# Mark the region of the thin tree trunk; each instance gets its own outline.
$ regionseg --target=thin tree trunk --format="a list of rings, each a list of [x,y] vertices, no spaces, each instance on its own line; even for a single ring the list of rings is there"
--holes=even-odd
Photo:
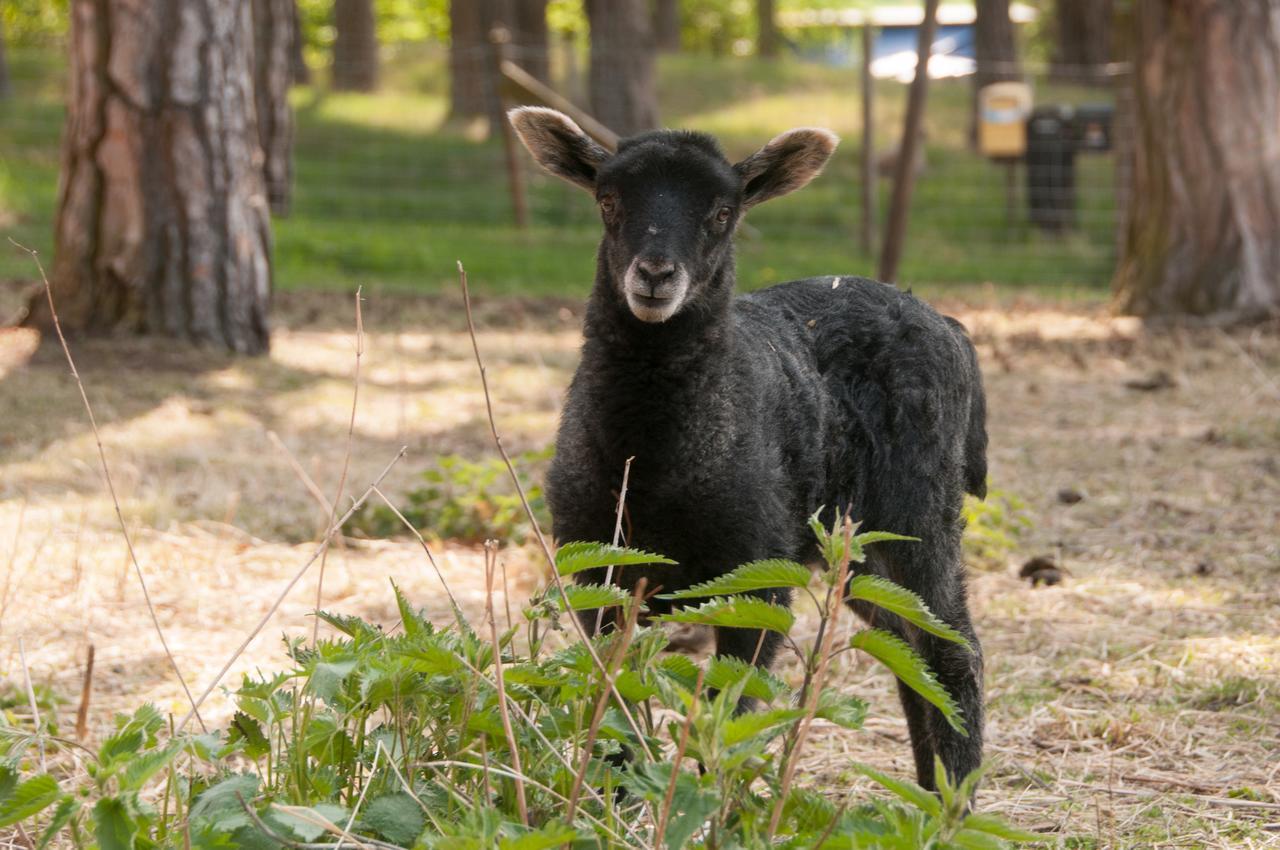
[[[916,153],[921,141],[921,133],[929,79],[928,68],[936,27],[937,0],[924,0],[925,15],[918,33],[917,48],[918,62],[909,91],[903,131],[896,163],[890,204],[879,263],[879,278],[887,282],[896,282],[916,173]]]
[[[775,0],[757,0],[756,6],[757,10],[758,32],[757,49],[758,55],[768,58],[776,57],[778,53],[779,39],[775,16]]]
[[[378,44],[373,0],[334,0],[335,38],[333,48],[333,85],[336,90],[372,91],[377,88],[379,72]]]
[[[129,331],[162,334],[245,353],[259,353],[268,349],[268,309],[271,289],[270,228],[255,115],[252,17],[250,4],[230,0],[70,0],[70,82],[51,282],[63,325],[71,332]],[[37,296],[30,304],[26,324],[49,327],[48,306]]]
[[[1054,46],[1052,56],[1051,73],[1054,78],[1069,83],[1101,84],[1107,81],[1106,66],[1113,56],[1111,26],[1113,15],[1113,0],[1056,0],[1052,22]]]
[[[293,30],[294,34],[292,53],[292,73],[294,85],[309,85],[311,81],[311,71],[306,62],[304,49],[306,41],[300,11],[297,4],[297,0],[293,0],[292,7]]]
[[[296,0],[253,0],[255,47],[255,101],[259,136],[264,158],[264,173],[270,206],[273,212],[283,215],[288,213],[292,180],[293,115],[288,96],[295,74],[295,46],[300,40],[296,25]]]
[[[6,46],[3,28],[3,16],[0,14],[0,99],[4,99],[9,97],[11,93],[11,86],[9,68],[7,59]]]
[[[655,127],[658,121],[653,37],[649,7],[644,0],[587,0],[586,9],[590,27],[591,48],[589,77],[591,112],[603,124],[624,137]]]
[[[491,62],[489,45],[482,6],[478,0],[450,0],[451,39],[450,44],[450,112],[452,118],[465,119],[487,114],[489,110],[486,97],[486,75]]]
[[[975,43],[976,72],[973,78],[973,96],[971,114],[971,139],[976,142],[978,95],[982,88],[996,82],[1021,80],[1022,73],[1018,55],[1015,30],[1009,15],[1009,0],[976,0]]]
[[[550,82],[550,56],[546,12],[548,0],[516,0],[514,19],[512,23],[515,61],[526,71],[541,81]]]
[[[656,45],[659,51],[667,53],[679,52],[681,48],[681,28],[679,0],[656,0],[654,7],[654,25]]]
[[[1280,313],[1280,0],[1225,4],[1211,0],[1137,0],[1131,20],[1135,66],[1132,84],[1133,143],[1125,146],[1132,175],[1114,287],[1120,308],[1141,315],[1188,314],[1239,318]]]

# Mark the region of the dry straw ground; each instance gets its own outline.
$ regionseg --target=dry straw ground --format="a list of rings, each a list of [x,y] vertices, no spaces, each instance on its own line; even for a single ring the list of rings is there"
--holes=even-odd
[[[972,595],[988,659],[989,750],[996,766],[979,803],[1049,834],[1061,847],[1280,847],[1280,329],[1150,331],[1091,308],[975,300],[944,305],[967,322],[980,346],[991,400],[992,484],[1025,499],[1033,525],[1006,563],[972,574]],[[349,299],[292,296],[282,304],[271,356],[257,360],[229,360],[131,340],[73,342],[140,560],[176,661],[194,691],[202,691],[310,552],[329,514],[301,481],[293,461],[331,498],[341,472],[350,411],[355,348]],[[24,331],[0,330],[0,671],[8,688],[22,682],[17,639],[22,637],[33,678],[61,695],[60,724],[72,728],[87,646],[97,648],[89,735],[107,728],[112,713],[151,699],[180,716],[187,706],[153,630],[99,474],[95,445],[61,352]],[[438,452],[491,455],[482,398],[458,301],[371,298],[365,306],[366,345],[345,504],[368,484],[404,444],[410,450],[384,488],[395,499]],[[562,392],[575,361],[579,318],[572,304],[482,302],[477,317],[504,438],[512,450],[543,447],[551,437]],[[407,540],[345,541],[328,559],[325,606],[389,623],[396,619],[388,578],[443,621],[448,612],[418,543]],[[887,677],[846,654],[836,664],[835,679],[873,704],[868,733],[816,728],[807,775],[834,794],[863,788],[848,766],[854,758],[907,773],[907,738]],[[311,632],[315,571],[300,584],[231,672],[281,667],[280,635]],[[483,552],[445,542],[436,555],[463,607],[483,610]],[[519,550],[503,552],[514,603],[538,585],[537,557]],[[1024,560],[1052,556],[1066,573],[1061,585],[1034,588],[1017,574]],[[225,720],[228,703],[218,692],[205,719]],[[1059,497],[1066,488],[1083,497],[1071,505]]]

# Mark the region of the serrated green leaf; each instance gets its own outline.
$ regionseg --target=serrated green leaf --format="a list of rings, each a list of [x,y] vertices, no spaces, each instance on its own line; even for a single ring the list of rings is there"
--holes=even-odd
[[[566,543],[560,546],[555,556],[557,572],[562,578],[585,570],[613,566],[668,564],[675,564],[675,561],[653,553],[596,542],[582,541]]]
[[[425,620],[412,606],[397,584],[393,580],[391,582],[405,634],[411,638],[415,638],[432,633],[433,629],[429,621]]]
[[[936,796],[914,782],[895,778],[876,770],[865,764],[857,763],[855,769],[891,792],[896,796],[932,817],[938,817],[942,810],[941,802]]]
[[[425,828],[425,818],[422,805],[407,793],[399,792],[381,796],[369,802],[360,815],[363,822],[374,829],[387,841],[406,846],[412,845]]]
[[[683,599],[724,596],[758,590],[778,588],[804,588],[809,582],[812,572],[806,567],[793,561],[781,559],[769,559],[749,562],[718,578],[704,582],[674,593],[664,594],[659,597],[665,599]]]
[[[1045,836],[1018,828],[995,816],[975,813],[967,815],[961,823],[962,829],[988,833],[1002,839],[1015,842],[1032,842],[1045,840]]]
[[[231,831],[251,823],[239,800],[250,801],[257,795],[259,780],[257,776],[250,774],[239,774],[228,777],[201,792],[194,802],[190,811],[191,821],[207,820],[217,829],[223,831]]]
[[[920,538],[902,535],[884,531],[870,531],[854,535],[852,539],[856,544],[864,547],[874,543],[888,541],[915,542],[919,542]]]
[[[53,840],[71,821],[81,810],[81,801],[69,796],[63,798],[56,807],[37,845],[37,850],[44,850]]]
[[[569,584],[564,587],[564,599],[557,599],[562,611],[566,609],[573,611],[579,611],[618,606],[623,604],[630,599],[630,595],[622,588],[616,585],[590,584]]]
[[[63,796],[55,779],[47,774],[41,774],[18,784],[0,806],[0,827],[8,826],[31,817],[57,802]]]
[[[704,688],[722,690],[746,676],[747,680],[743,695],[769,703],[776,701],[780,695],[789,692],[786,684],[772,674],[746,661],[730,657],[713,657],[708,661],[704,681]],[[668,655],[658,660],[658,669],[667,676],[675,680],[688,690],[692,689],[696,681],[698,666],[685,655]]]
[[[961,829],[954,834],[944,846],[958,850],[1004,850],[1007,846],[1005,842],[990,834],[979,831]]]
[[[865,701],[852,695],[845,695],[830,689],[826,689],[820,692],[817,716],[844,728],[854,730],[861,729],[867,713],[867,705]]]
[[[547,850],[565,845],[576,838],[578,832],[572,827],[565,824],[550,824],[539,829],[516,836],[501,839],[498,846],[501,850]]]
[[[252,759],[257,759],[270,752],[270,743],[259,722],[254,718],[243,712],[238,711],[234,715],[228,731],[228,744],[233,745],[242,741],[245,754]]]
[[[948,723],[962,735],[967,735],[961,713],[948,692],[938,682],[926,663],[909,645],[891,633],[878,629],[867,629],[855,633],[850,640],[850,646],[864,651],[883,664],[905,685],[939,709]]]
[[[129,762],[121,778],[121,788],[129,790],[141,790],[148,780],[158,772],[166,767],[182,752],[185,744],[181,741],[172,741],[162,748],[146,752]]]
[[[123,801],[114,797],[107,797],[98,801],[94,808],[95,834],[100,850],[134,850],[137,825],[129,815]]]
[[[787,634],[794,624],[794,614],[787,608],[750,596],[715,598],[698,607],[680,610],[653,618],[662,621],[699,624],[710,626],[768,630]]]
[[[849,581],[847,591],[849,599],[865,601],[896,615],[925,631],[946,640],[968,646],[968,641],[963,635],[932,613],[919,595],[886,578],[874,575],[857,575]]]
[[[767,711],[746,712],[731,719],[723,725],[721,733],[723,744],[727,746],[733,746],[748,739],[760,737],[762,746],[770,737],[783,731],[795,721],[804,716],[805,712],[801,709],[774,709]]]

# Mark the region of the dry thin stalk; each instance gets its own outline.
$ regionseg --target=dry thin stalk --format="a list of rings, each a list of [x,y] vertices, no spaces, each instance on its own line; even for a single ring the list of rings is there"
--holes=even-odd
[[[361,303],[362,287],[358,287],[355,296],[356,348],[353,381],[353,397],[342,470],[334,499],[330,506],[329,525],[332,526],[346,483],[352,450],[353,436],[359,397],[361,360],[364,350],[364,336]],[[327,556],[332,535],[328,534],[324,539],[318,576],[315,609],[318,613],[322,608],[323,588]],[[315,617],[313,629],[313,643],[318,641],[320,618]]]
[[[91,698],[95,656],[95,646],[91,642],[88,646],[86,666],[82,686],[82,690],[76,716],[76,736],[78,740],[83,741],[87,735],[87,721]]]
[[[309,493],[316,501],[326,516],[330,517],[329,521],[332,522],[332,512],[334,508],[315,482],[298,461],[275,431],[267,430],[267,436],[274,446],[283,453],[290,466]],[[322,531],[323,525],[317,530]]]
[[[0,593],[0,630],[2,630],[6,618],[12,581],[15,571],[15,566],[24,526],[27,501],[25,496],[20,504],[13,544],[7,566],[3,589]]]
[[[664,797],[663,803],[655,835],[655,842],[662,842],[670,815],[679,774],[679,767],[684,758],[693,723],[695,719],[704,682],[705,668],[699,667],[690,707],[683,724],[673,763],[672,772]]]
[[[493,646],[496,685],[499,695],[499,709],[505,735],[511,752],[512,766],[516,775],[515,784],[517,806],[523,823],[526,827],[530,824],[520,759],[520,751],[511,723],[507,703],[502,662],[502,648],[497,629],[492,598],[496,557],[496,543],[488,539],[485,543],[486,610]]]
[[[605,687],[597,700],[584,745],[580,764],[575,776],[570,794],[566,819],[571,823],[575,814],[577,803],[589,764],[597,735],[611,694],[618,670],[624,658],[636,625],[640,609],[643,605],[645,581],[643,577],[636,585],[625,625],[607,665],[605,673]]]
[[[10,238],[11,244],[30,255],[40,274],[49,306],[53,324],[71,373],[76,383],[94,435],[103,474],[140,587],[155,630],[167,658],[188,700],[192,706],[192,712],[202,728],[207,730],[198,713],[198,707],[170,649],[159,621],[125,521],[110,473],[96,418],[62,330],[54,302],[51,285],[36,251],[25,246]]]
[[[408,520],[378,487],[374,486],[373,491],[405,526],[412,532],[419,542],[450,601],[456,616],[460,616],[461,609],[449,586],[437,564],[429,547],[422,535]]]
[[[616,513],[612,542],[615,547],[620,544],[622,523],[623,519],[631,465],[634,460],[634,456],[626,458]],[[611,563],[606,570],[604,585],[612,585],[615,566]],[[603,620],[604,608],[597,610],[595,629],[597,634],[601,631]]]
[[[469,334],[481,379],[490,430],[496,447],[506,467],[541,550],[550,568],[552,579],[557,589],[564,599],[564,583],[556,567],[555,558],[533,512],[510,457],[502,443],[497,427],[490,393],[487,382],[487,373],[479,350],[472,312],[466,273],[460,260],[457,264]],[[648,757],[653,757],[640,727],[615,685],[611,684],[610,688],[617,701],[620,711],[637,738],[638,743]],[[597,669],[606,673],[606,667],[578,618],[571,616],[569,620],[582,642]]]
[[[848,579],[853,529],[852,523],[847,514],[844,519],[844,554],[836,580],[828,594],[825,628],[818,651],[818,664],[808,686],[806,710],[786,750],[786,761],[766,836],[771,841],[776,833],[804,743],[817,710],[823,685],[832,655],[832,646],[839,616],[844,607],[843,598]]]
[[[41,719],[29,669],[26,658],[23,638],[19,637],[18,642],[19,653],[30,707],[32,714],[35,735],[38,744],[42,771],[47,773],[47,766],[44,736],[41,727]]]
[[[271,619],[289,593],[310,567],[320,556],[329,538],[359,509],[396,464],[407,453],[407,447],[402,447],[375,480],[341,517],[326,532],[325,539],[283,588],[267,611],[230,657],[194,704],[192,709],[178,725],[177,731],[181,732],[194,714],[217,686],[230,668]]]

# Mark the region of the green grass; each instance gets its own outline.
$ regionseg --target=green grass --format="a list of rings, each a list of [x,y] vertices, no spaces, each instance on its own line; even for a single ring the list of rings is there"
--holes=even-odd
[[[373,95],[336,95],[314,87],[297,90],[296,183],[292,214],[274,221],[277,282],[282,289],[366,287],[427,292],[454,285],[453,261],[464,261],[478,290],[494,293],[581,295],[591,286],[598,226],[589,197],[527,167],[533,226],[523,233],[512,225],[500,144],[474,141],[463,129],[446,123],[445,70],[441,51],[401,50],[391,54],[383,91]],[[743,156],[778,132],[795,125],[828,125],[846,138],[823,177],[805,191],[755,210],[740,244],[739,277],[745,289],[808,275],[837,273],[874,274],[874,261],[857,246],[859,113],[854,71],[792,62],[678,56],[663,59],[660,69],[660,99],[666,124],[706,129],[720,136],[731,156]],[[994,283],[1061,294],[1105,288],[1113,265],[1114,210],[1110,157],[1078,158],[1081,206],[1077,231],[1062,237],[1040,234],[1026,224],[1020,207],[1012,223],[1006,219],[1003,172],[966,148],[969,81],[943,81],[931,88],[928,118],[929,166],[917,185],[901,278],[903,284],[927,287]],[[48,252],[55,209],[64,70],[60,55],[49,51],[14,53],[15,97],[0,106],[0,232]],[[905,86],[882,82],[877,88],[880,149],[890,147],[900,125]],[[0,280],[31,277],[26,259],[0,251]],[[1096,100],[1104,93],[1055,88],[1037,93],[1041,102]],[[887,204],[887,184],[881,184],[881,205]]]

